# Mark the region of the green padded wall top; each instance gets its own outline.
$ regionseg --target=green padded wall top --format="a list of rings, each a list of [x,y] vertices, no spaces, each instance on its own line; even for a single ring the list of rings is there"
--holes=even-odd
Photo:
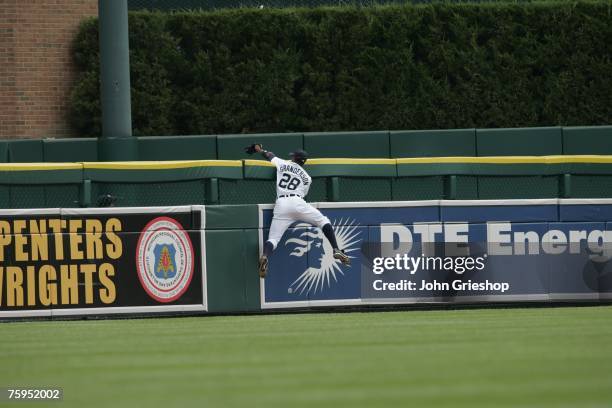
[[[347,158],[343,159],[311,159],[306,162],[305,169],[311,177],[347,176],[354,177],[394,177],[397,175],[395,159],[372,159]],[[276,172],[274,165],[264,160],[244,160],[244,174],[245,178],[271,179],[275,178]]]
[[[0,163],[4,163],[8,162],[8,145],[9,147],[8,141],[4,140],[0,140]]]
[[[138,137],[139,155],[139,160],[200,160],[217,159],[217,137],[214,135],[199,135],[197,136],[168,136]]]
[[[311,159],[306,164],[306,171],[313,177],[347,176],[354,177],[395,177],[397,174],[396,163],[396,159],[366,159],[353,158],[349,159]]]
[[[455,130],[426,130],[404,131],[394,131],[390,132],[390,149],[391,157],[433,157],[456,156],[476,156],[476,129],[457,129]]]
[[[390,158],[389,131],[373,131],[371,132],[348,132],[304,133],[304,149],[309,153],[310,157],[317,158]]]
[[[121,182],[125,183],[132,182],[136,183],[177,181],[210,178],[242,179],[242,162],[237,160],[195,160],[193,161],[152,161],[144,162],[140,161],[128,162],[87,162],[83,163],[85,178],[100,182]]]
[[[281,134],[251,134],[229,135],[219,135],[217,139],[217,155],[218,159],[234,160],[237,159],[260,159],[261,155],[249,155],[245,153],[244,147],[256,143],[262,143],[265,149],[273,152],[279,157],[284,158],[288,158],[290,152],[303,148],[303,134],[299,133],[283,133]]]
[[[43,149],[42,140],[39,139],[35,140],[15,140],[9,141],[8,158],[8,162],[17,163],[28,163],[43,162],[44,157],[43,154]]]
[[[541,128],[520,128],[498,129],[476,129],[476,147],[478,156],[530,156],[559,155],[563,153],[562,144],[562,132],[560,127],[545,127]]]
[[[43,139],[43,154],[44,162],[73,162],[96,161],[98,160],[98,138],[83,138],[81,139]]]
[[[504,157],[447,157],[425,158],[411,158],[397,159],[397,169],[399,177],[446,175],[527,175],[550,174],[562,174],[564,169],[568,164],[549,159],[554,156],[539,157],[519,156],[506,156]]]
[[[0,184],[64,184],[81,183],[83,176],[83,166],[79,163],[59,163],[55,164],[37,163],[6,163],[0,165]]]
[[[601,126],[597,127],[563,127],[563,153],[569,155],[579,155],[586,154],[607,155],[612,154],[612,126]]]
[[[612,156],[588,155],[556,155],[548,156],[460,157],[412,158],[396,159],[398,176],[402,177],[419,176],[446,175],[546,175],[573,174],[610,174],[612,170]]]
[[[251,159],[243,161],[244,171],[244,178],[253,179],[274,179],[276,176],[276,167],[271,163],[265,160],[258,160]]]

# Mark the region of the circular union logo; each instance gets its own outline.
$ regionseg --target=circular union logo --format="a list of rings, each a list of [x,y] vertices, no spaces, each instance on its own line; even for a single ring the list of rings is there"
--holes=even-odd
[[[149,222],[141,232],[136,249],[136,265],[139,279],[144,289],[150,297],[160,302],[168,303],[178,299],[188,288],[193,275],[194,257],[192,244],[187,233],[177,221],[168,217],[158,217]]]

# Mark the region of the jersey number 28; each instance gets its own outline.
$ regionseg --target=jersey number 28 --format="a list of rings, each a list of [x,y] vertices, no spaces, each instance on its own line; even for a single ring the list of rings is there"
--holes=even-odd
[[[296,177],[292,177],[289,173],[284,173],[281,179],[278,184],[279,187],[285,189],[292,191],[297,189],[296,188],[300,185],[300,179]]]

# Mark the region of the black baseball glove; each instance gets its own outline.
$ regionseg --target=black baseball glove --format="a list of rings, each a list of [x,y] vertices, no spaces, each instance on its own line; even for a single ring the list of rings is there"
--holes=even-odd
[[[244,149],[247,154],[251,155],[257,152],[256,147],[257,146],[258,146],[263,149],[263,145],[259,143],[254,143],[256,144],[253,144],[244,148]]]

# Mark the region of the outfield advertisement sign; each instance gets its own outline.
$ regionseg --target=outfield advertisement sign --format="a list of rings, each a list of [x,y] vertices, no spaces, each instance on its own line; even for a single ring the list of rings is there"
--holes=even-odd
[[[428,302],[457,303],[462,302],[612,300],[612,201],[608,200],[508,200],[392,202],[380,203],[321,203],[317,206],[333,223],[340,246],[353,258],[349,267],[333,259],[331,247],[319,230],[303,223],[296,223],[285,235],[271,259],[267,278],[260,282],[262,308],[280,308],[344,305],[393,304]],[[260,205],[260,246],[265,241],[272,216],[272,206]]]
[[[207,311],[205,257],[204,210],[202,206],[174,207],[71,209],[7,210],[0,213],[0,317],[9,317],[191,311]]]

